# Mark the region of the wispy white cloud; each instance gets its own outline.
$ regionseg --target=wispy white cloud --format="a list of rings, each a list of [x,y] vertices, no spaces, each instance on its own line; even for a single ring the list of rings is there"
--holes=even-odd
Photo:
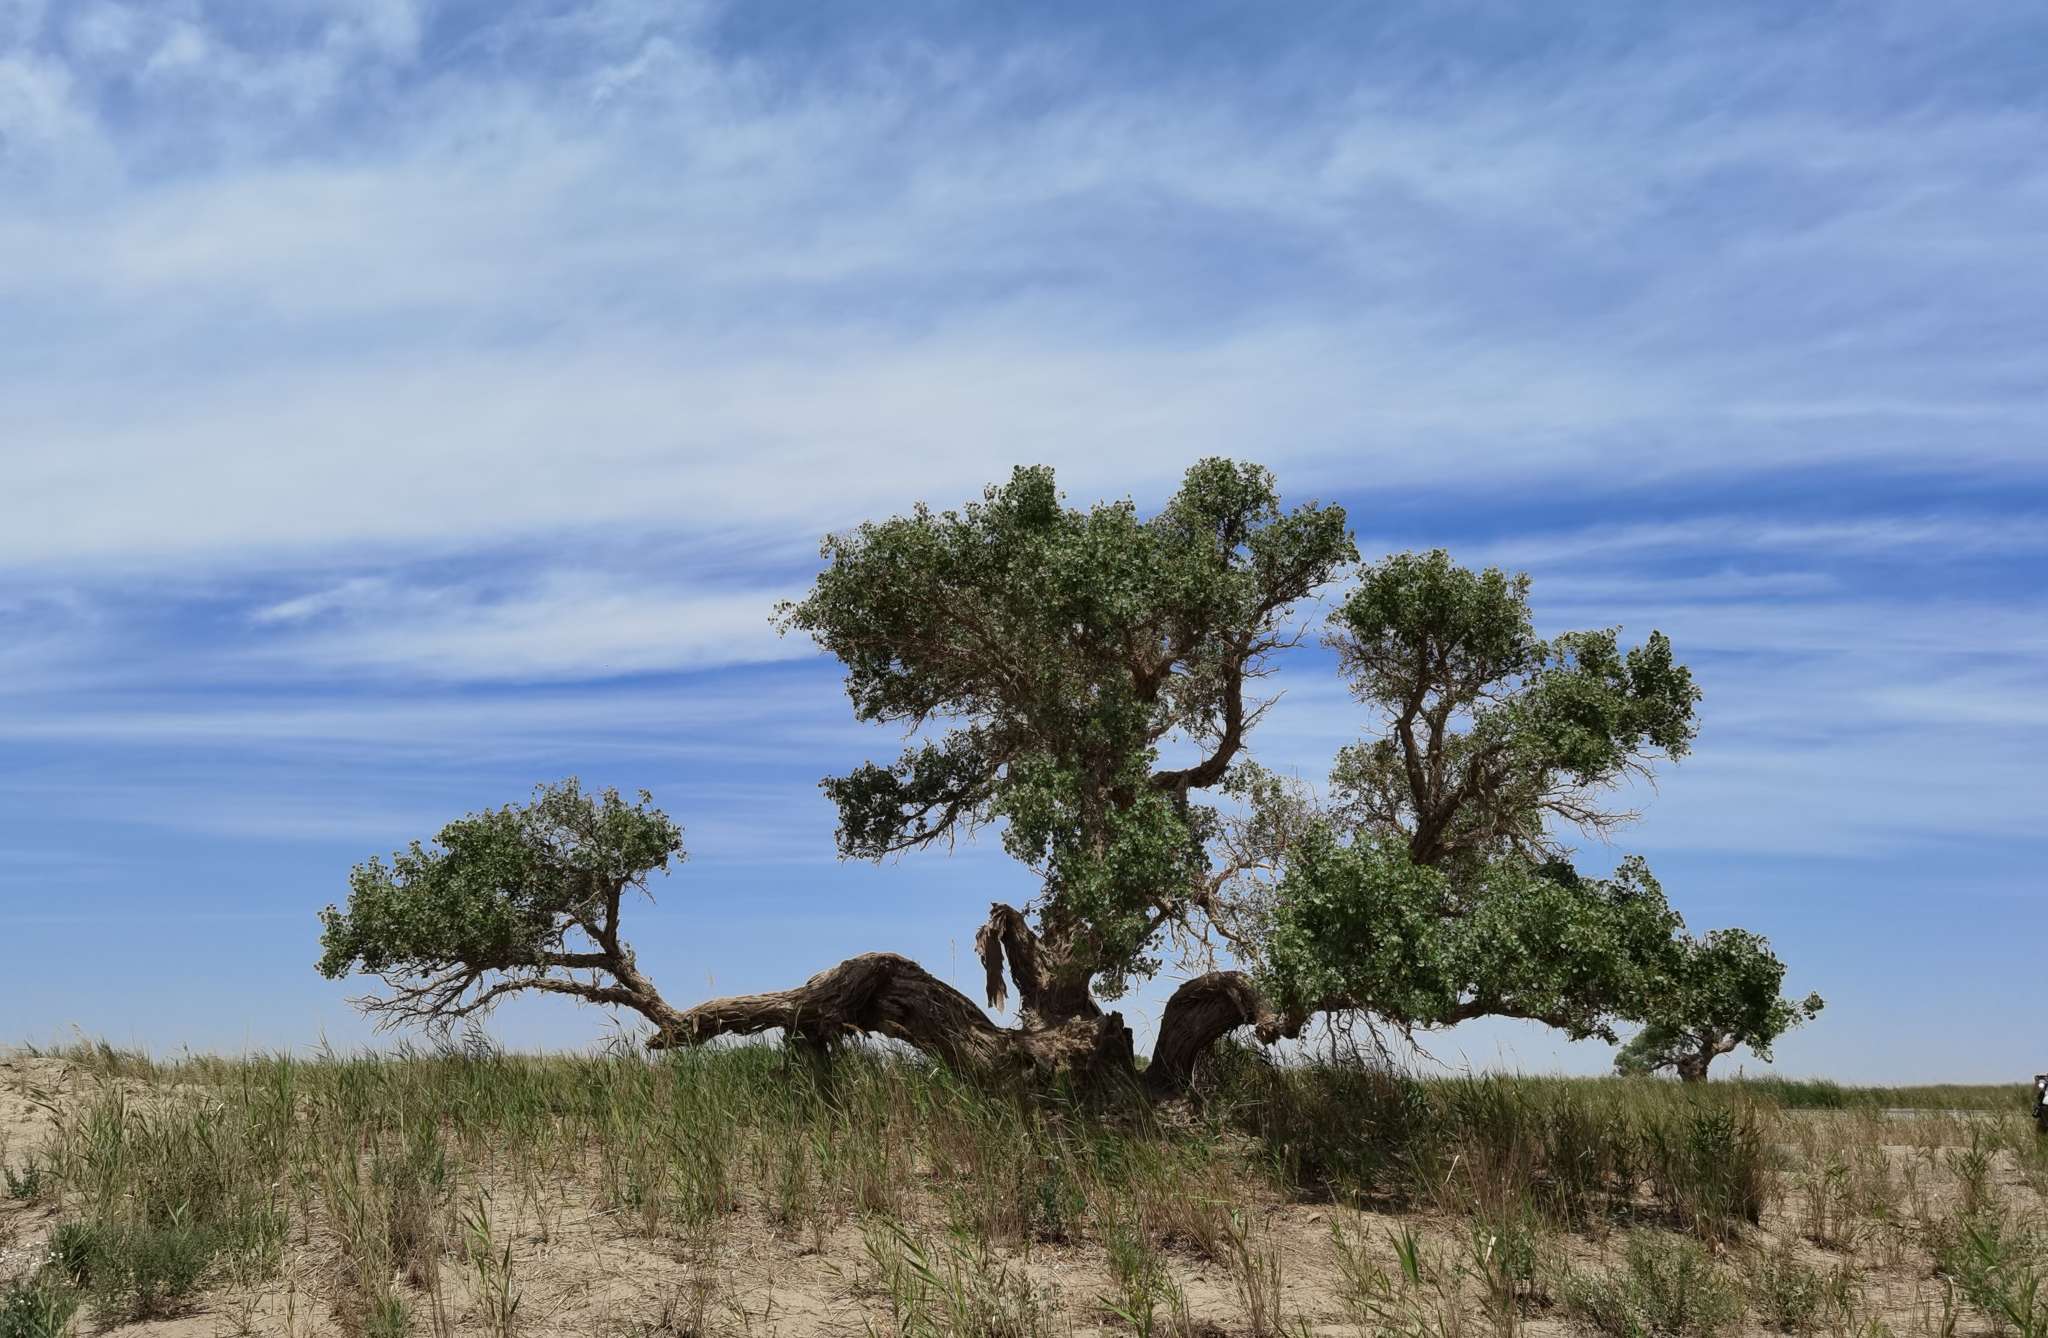
[[[287,633],[257,641],[250,654],[301,677],[348,675],[370,671],[428,681],[596,679],[807,657],[816,653],[807,638],[783,639],[769,624],[775,603],[800,590],[691,590],[603,574],[556,571],[510,589],[397,584],[387,579],[359,578],[255,609],[250,618],[262,627]]]
[[[1907,557],[1914,561],[2048,555],[2048,515],[1979,512],[1960,514],[1865,514],[1842,518],[1776,518],[1755,512],[1689,516],[1664,522],[1596,526],[1567,531],[1526,533],[1461,549],[1463,560],[1525,570],[1532,570],[1644,555],[1699,553],[1725,563],[1729,554],[1822,554],[1831,559]],[[1660,576],[1655,587],[1668,593],[1673,589]]]
[[[1955,461],[2027,472],[2042,396],[1967,329],[2027,290],[1977,224],[2048,209],[2030,118],[1957,99],[1874,120],[1828,102],[1836,54],[1822,33],[1773,34],[1768,64],[1742,20],[1702,21],[1591,73],[1576,65],[1461,82],[1459,97],[1436,101],[1392,59],[1422,38],[1381,34],[1389,65],[1344,74],[1302,67],[1303,106],[1277,122],[1256,105],[1182,82],[1135,83],[1073,41],[943,46],[885,29],[824,76],[718,43],[716,8],[680,14],[616,3],[543,16],[521,6],[441,44],[454,58],[424,74],[422,13],[396,2],[314,6],[296,43],[280,47],[222,6],[170,13],[101,3],[11,59],[17,135],[83,164],[0,221],[0,291],[45,322],[37,357],[0,370],[19,450],[0,461],[0,564],[226,562],[365,547],[416,553],[601,527],[816,528],[916,494],[947,501],[1026,458],[1067,465],[1083,488],[1157,487],[1195,453],[1257,453],[1306,488],[1363,478],[1455,488],[1582,476],[1728,474],[1778,461],[1925,459],[1934,436]],[[203,150],[161,155],[149,124],[103,114],[100,92],[124,80]],[[1874,282],[1891,296],[1888,322],[1842,318]],[[1766,187],[1798,227],[1734,212]],[[389,110],[337,119],[336,106],[375,91]]]

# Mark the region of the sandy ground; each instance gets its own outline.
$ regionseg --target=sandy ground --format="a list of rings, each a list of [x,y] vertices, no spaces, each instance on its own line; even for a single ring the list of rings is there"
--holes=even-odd
[[[847,1222],[816,1236],[792,1239],[769,1228],[764,1214],[742,1207],[705,1246],[638,1233],[634,1223],[594,1208],[589,1184],[565,1174],[553,1182],[489,1186],[488,1209],[495,1238],[510,1243],[513,1282],[520,1300],[511,1332],[533,1338],[564,1336],[890,1334],[896,1331],[858,1222]],[[1382,1216],[1312,1203],[1248,1203],[1242,1206],[1278,1262],[1289,1333],[1350,1334],[1361,1332],[1345,1313],[1331,1234],[1333,1222],[1374,1242],[1377,1257],[1391,1262],[1388,1233],[1406,1226],[1447,1251],[1462,1250],[1469,1226],[1444,1218]],[[217,1286],[176,1317],[106,1330],[130,1338],[210,1338],[251,1333],[302,1338],[346,1332],[332,1314],[332,1261],[317,1238],[292,1242],[282,1277],[246,1292]],[[1788,1186],[1754,1244],[1776,1243],[1825,1273],[1846,1268],[1864,1299],[1865,1312],[1896,1335],[1939,1330],[1942,1288],[1921,1248],[1885,1250],[1873,1234],[1853,1255],[1820,1249],[1799,1237],[1797,1193]],[[1107,1320],[1098,1299],[1113,1290],[1100,1247],[1038,1243],[1000,1254],[1000,1262],[1051,1316],[1042,1333],[1130,1333]],[[0,1158],[18,1166],[51,1129],[50,1104],[71,1100],[93,1081],[56,1059],[0,1057]],[[460,1239],[451,1239],[437,1286],[411,1289],[415,1334],[493,1334],[479,1297],[477,1273]],[[1234,1271],[1189,1249],[1175,1249],[1170,1261],[1198,1333],[1248,1333],[1246,1309]],[[27,1275],[43,1258],[58,1208],[0,1199],[0,1282]],[[1930,1146],[1956,1124],[1901,1119],[1884,1155],[1898,1162],[1939,1163]],[[1577,1268],[1603,1268],[1618,1256],[1621,1238],[1571,1235],[1558,1243]],[[1554,1310],[1525,1315],[1517,1330],[1535,1337],[1574,1331]],[[2035,1195],[2009,1163],[1996,1171],[2001,1188],[2031,1203]],[[1475,1316],[1466,1316],[1463,1333],[1498,1331]],[[1932,1207],[1949,1191],[1923,1175]],[[1967,1320],[1955,1332],[1990,1331]]]

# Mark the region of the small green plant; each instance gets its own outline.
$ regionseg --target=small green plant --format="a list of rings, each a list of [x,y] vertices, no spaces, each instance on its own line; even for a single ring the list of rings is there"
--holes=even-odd
[[[1694,1240],[1638,1231],[1628,1238],[1621,1272],[1603,1277],[1574,1274],[1567,1278],[1563,1296],[1566,1313],[1583,1327],[1619,1338],[1646,1338],[1650,1335],[1671,1335],[1677,1338],[1708,1338],[1730,1330],[1742,1314],[1742,1300],[1732,1284],[1714,1265],[1706,1250]]]
[[[77,1292],[42,1279],[12,1282],[0,1295],[0,1338],[61,1338],[80,1304]]]
[[[1461,1266],[1466,1275],[1478,1284],[1483,1315],[1494,1333],[1509,1338],[1520,1331],[1524,1297],[1533,1293],[1537,1272],[1537,1236],[1526,1218],[1513,1217],[1497,1221],[1474,1220],[1466,1241],[1468,1255]]]
[[[2048,1291],[2044,1291],[2044,1257],[2048,1251],[2039,1235],[2017,1229],[2002,1218],[1987,1216],[1961,1218],[1952,1237],[1938,1248],[1937,1265],[1969,1302],[2024,1338],[2048,1338]]]
[[[1281,1332],[1281,1269],[1279,1252],[1274,1246],[1268,1231],[1254,1225],[1250,1217],[1240,1210],[1233,1210],[1228,1217],[1227,1260],[1252,1338],[1265,1338]]]
[[[394,1291],[387,1291],[368,1301],[361,1315],[362,1338],[408,1338],[410,1313],[405,1297]]]
[[[1858,1236],[1857,1223],[1850,1211],[1850,1165],[1838,1156],[1829,1153],[1818,1165],[1810,1166],[1800,1180],[1800,1194],[1804,1209],[1804,1236],[1823,1249],[1846,1250],[1853,1248]]]
[[[1992,1207],[1995,1201],[1995,1190],[1991,1182],[1992,1149],[1982,1128],[1972,1128],[1968,1147],[1947,1149],[1944,1160],[1957,1182],[1959,1195],[1959,1212],[1966,1217],[1973,1217]]]
[[[1396,1264],[1391,1274],[1368,1255],[1361,1236],[1346,1233],[1339,1224],[1332,1224],[1332,1243],[1342,1283],[1339,1291],[1349,1315],[1361,1333],[1371,1333],[1386,1338],[1459,1338],[1465,1330],[1464,1270],[1446,1267],[1410,1228],[1387,1233]]]
[[[142,1321],[176,1313],[207,1276],[219,1245],[213,1233],[184,1221],[181,1214],[175,1214],[163,1225],[134,1224],[118,1227],[97,1223],[66,1223],[53,1234],[51,1249],[52,1267],[88,1298],[100,1321]]]
[[[501,1248],[494,1239],[488,1197],[480,1192],[472,1202],[463,1219],[464,1242],[476,1279],[475,1294],[480,1315],[493,1338],[510,1338],[522,1299],[514,1284],[512,1248],[508,1240]]]
[[[22,1202],[33,1202],[40,1198],[49,1186],[49,1181],[42,1166],[32,1157],[23,1163],[19,1171],[10,1163],[0,1163],[0,1177],[4,1177],[5,1187],[9,1197]]]
[[[895,1332],[903,1338],[1038,1338],[1052,1329],[1050,1308],[1023,1278],[993,1260],[984,1244],[976,1246],[953,1234],[937,1245],[929,1244],[894,1220],[874,1220],[863,1230],[864,1246],[877,1275],[878,1289],[888,1297]]]
[[[1776,1251],[1763,1256],[1750,1280],[1751,1303],[1760,1321],[1772,1329],[1788,1333],[1807,1333],[1819,1323],[1823,1307],[1823,1282],[1816,1271],[1800,1262],[1788,1251]]]
[[[1103,1311],[1146,1338],[1162,1331],[1160,1309],[1165,1306],[1166,1332],[1182,1332],[1189,1328],[1185,1297],[1163,1258],[1134,1224],[1118,1223],[1111,1226],[1104,1241],[1105,1251],[1118,1290],[1115,1295],[1098,1298]]]
[[[377,1162],[371,1179],[382,1200],[382,1214],[391,1258],[411,1285],[431,1290],[438,1283],[443,1246],[439,1230],[450,1176],[445,1152],[430,1128],[417,1135],[405,1155]]]

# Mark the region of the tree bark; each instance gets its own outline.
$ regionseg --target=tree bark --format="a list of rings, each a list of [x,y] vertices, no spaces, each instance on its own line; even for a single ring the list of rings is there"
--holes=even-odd
[[[1274,1013],[1247,975],[1237,971],[1213,971],[1186,981],[1171,996],[1163,1013],[1153,1055],[1143,1077],[1146,1093],[1157,1100],[1185,1093],[1191,1084],[1197,1062],[1222,1037],[1242,1026],[1252,1026],[1263,1043],[1301,1034],[1302,1024]]]
[[[988,918],[976,935],[975,950],[986,972],[988,1003],[998,1009],[1008,1001],[1003,968],[1007,959],[1009,978],[1016,983],[1021,1020],[1026,1028],[1062,1025],[1073,1020],[1099,1017],[1103,1014],[1088,988],[1092,972],[1077,969],[1068,953],[1060,951],[1033,931],[1021,911],[1002,903],[993,903]]]
[[[991,996],[1002,1001],[1001,962],[1026,963],[1017,991],[1025,1004],[1026,1026],[1000,1028],[965,996],[904,956],[876,952],[848,959],[793,989],[711,1000],[683,1011],[648,1043],[654,1050],[698,1044],[723,1035],[748,1035],[776,1029],[820,1045],[859,1034],[889,1036],[968,1072],[1073,1080],[1080,1087],[1137,1089],[1156,1101],[1186,1094],[1200,1059],[1219,1039],[1240,1027],[1252,1026],[1263,1043],[1301,1034],[1303,1020],[1277,1014],[1246,975],[1237,971],[1214,971],[1182,983],[1168,1001],[1150,1062],[1140,1078],[1130,1031],[1119,1012],[1104,1013],[1093,1001],[1057,1021],[1048,1020],[1042,980],[1034,976],[1036,940],[1013,935],[1030,932],[1010,908],[997,906],[981,937]],[[987,948],[993,941],[1002,955],[991,966]]]
[[[1085,1084],[1129,1078],[1135,1071],[1132,1041],[1120,1014],[1100,1012],[1051,1025],[1011,1029],[997,1026],[967,997],[908,958],[886,952],[854,956],[790,990],[715,999],[683,1011],[674,1025],[648,1041],[654,1050],[699,1044],[722,1035],[748,1035],[778,1028],[819,1045],[859,1034],[878,1035],[901,1041],[966,1072],[1072,1077]]]

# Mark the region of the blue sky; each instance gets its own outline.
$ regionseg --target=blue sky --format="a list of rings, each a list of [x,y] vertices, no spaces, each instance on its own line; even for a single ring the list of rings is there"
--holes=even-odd
[[[1227,453],[1273,466],[1287,497],[1342,500],[1368,553],[1428,544],[1532,572],[1541,624],[1667,630],[1707,691],[1697,753],[1642,797],[1645,819],[1584,863],[1644,852],[1696,929],[1737,923],[1764,931],[1829,1011],[1779,1048],[1781,1070],[1867,1080],[2013,1078],[2044,1063],[2028,983],[2041,975],[2048,664],[2048,201],[2038,6],[1095,6],[0,0],[0,1038],[52,1039],[71,1027],[165,1050],[364,1039],[340,988],[313,975],[315,917],[356,861],[559,775],[649,790],[686,825],[692,859],[637,919],[640,956],[675,999],[790,982],[856,949],[907,950],[955,979],[979,910],[1030,885],[992,849],[876,867],[837,864],[817,777],[898,743],[852,724],[832,665],[769,630],[770,605],[805,585],[821,533],[914,503],[956,504],[1022,462],[1053,463],[1073,500],[1160,500],[1195,457]],[[1364,723],[1314,649],[1288,667],[1259,755],[1311,778]],[[1432,1045],[1444,1062],[1600,1069],[1608,1055],[1526,1027],[1475,1025]],[[584,1044],[605,1018],[553,1001],[504,1009],[496,1029],[516,1044]]]

